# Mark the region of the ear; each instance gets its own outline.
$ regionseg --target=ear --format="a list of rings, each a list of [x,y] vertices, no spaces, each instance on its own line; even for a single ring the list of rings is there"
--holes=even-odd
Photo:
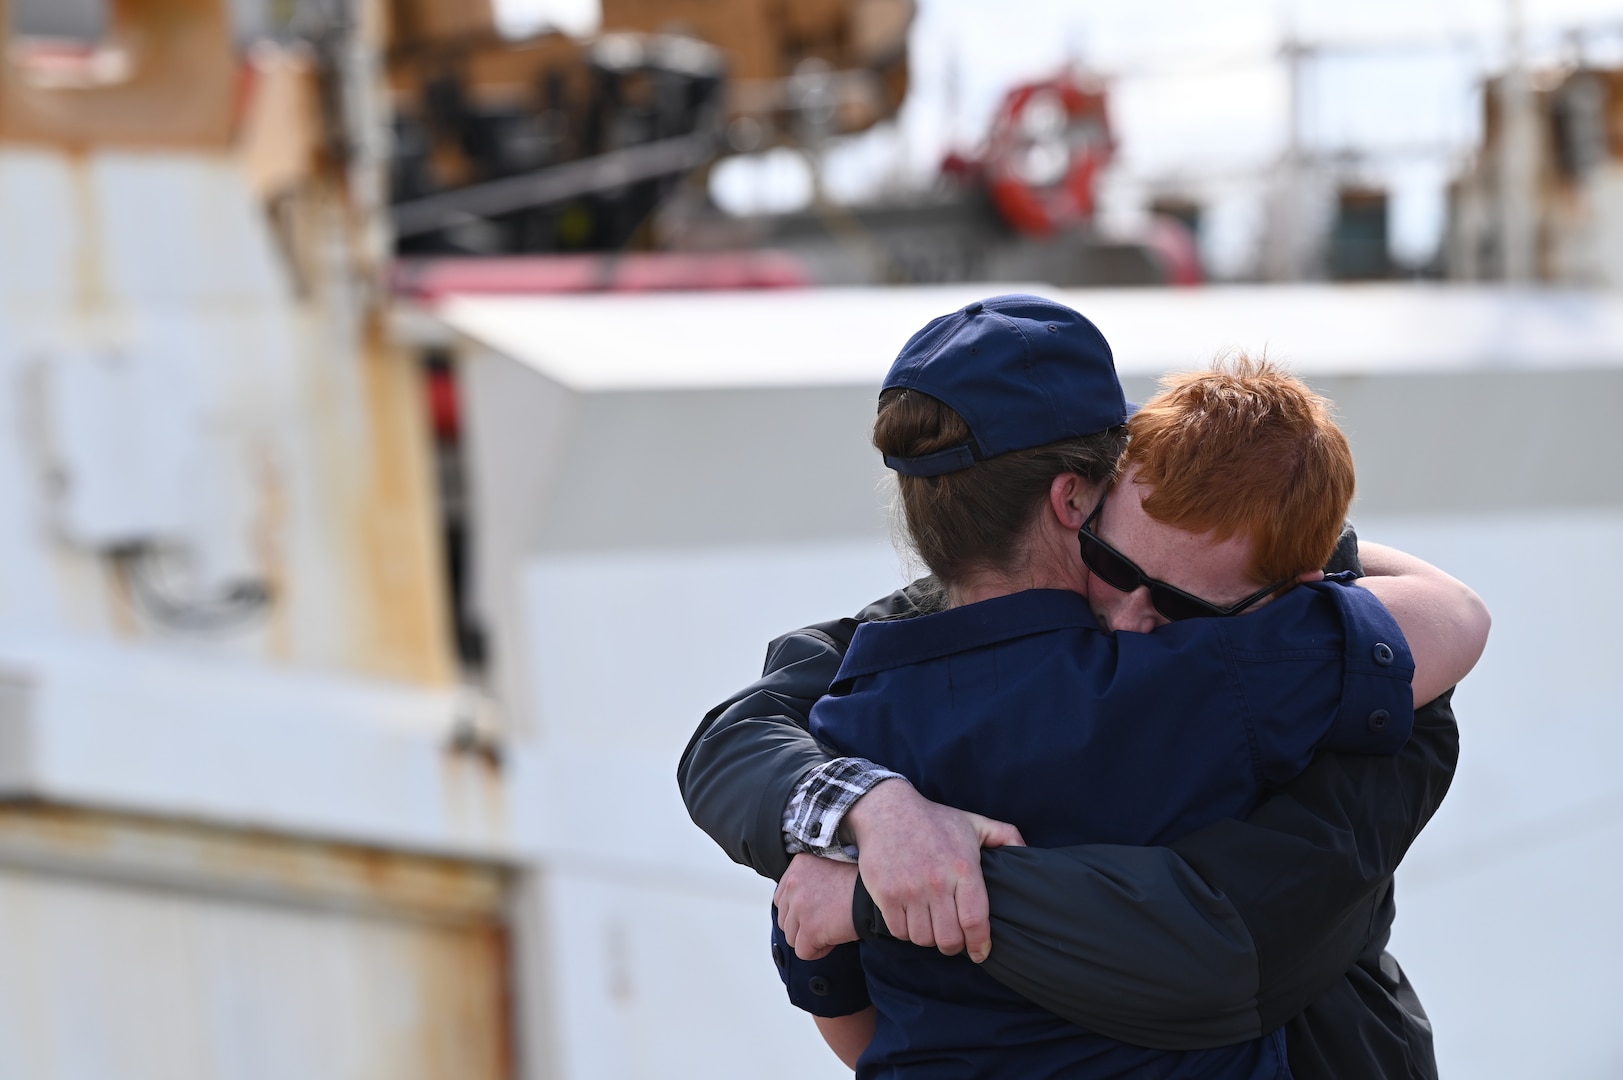
[[[1049,495],[1049,507],[1060,525],[1070,532],[1079,530],[1096,503],[1100,492],[1096,486],[1088,483],[1075,473],[1061,473],[1052,480]]]

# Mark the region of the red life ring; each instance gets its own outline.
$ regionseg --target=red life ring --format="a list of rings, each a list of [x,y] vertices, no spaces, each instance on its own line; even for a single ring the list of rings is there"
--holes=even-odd
[[[1110,161],[1114,146],[1108,125],[1104,87],[1083,85],[1068,73],[1055,79],[1017,87],[1006,96],[994,118],[985,161],[989,194],[1000,215],[1011,227],[1024,234],[1043,238],[1091,219],[1095,210],[1095,183],[1099,170]]]

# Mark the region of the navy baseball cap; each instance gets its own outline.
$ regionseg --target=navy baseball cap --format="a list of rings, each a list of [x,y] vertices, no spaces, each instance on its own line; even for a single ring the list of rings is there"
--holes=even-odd
[[[907,342],[886,376],[882,389],[909,388],[936,398],[958,413],[970,427],[971,441],[924,456],[904,458],[885,455],[885,465],[902,474],[929,477],[965,469],[988,457],[1094,434],[1125,423],[1130,414],[1106,339],[1088,319],[1067,306],[1035,296],[1012,294],[977,301],[930,322]]]

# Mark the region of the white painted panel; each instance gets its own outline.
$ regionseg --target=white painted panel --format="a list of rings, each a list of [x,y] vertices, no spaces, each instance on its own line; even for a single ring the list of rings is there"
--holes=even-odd
[[[768,639],[809,622],[853,612],[906,580],[898,557],[885,540],[863,542],[609,552],[534,557],[522,577],[528,651],[523,663],[539,713],[538,738],[516,756],[511,779],[520,848],[540,851],[545,873],[543,912],[559,1075],[575,1080],[625,1080],[682,1076],[812,1078],[850,1075],[818,1038],[810,1018],[789,1005],[768,953],[770,884],[731,863],[687,820],[673,777],[678,755],[705,711],[759,672]]]
[[[89,187],[60,154],[0,147],[0,237],[5,237],[5,255],[0,260],[0,305],[46,302],[58,303],[94,285],[79,278],[83,227],[89,200]]]
[[[571,744],[518,748],[508,777],[513,849],[548,866],[586,873],[633,873],[659,891],[701,890],[719,897],[736,897],[758,881],[753,871],[730,862],[690,820],[680,800],[675,779],[676,760],[685,736],[674,748],[638,746],[628,742],[609,754],[603,748]]]
[[[1623,920],[1619,920],[1620,859],[1623,855],[1623,798],[1586,807],[1586,813],[1551,818],[1537,831],[1509,835],[1489,850],[1456,852],[1458,862],[1433,852],[1414,851],[1398,879],[1399,916],[1391,947],[1418,989],[1434,1028],[1441,1076],[1503,1080],[1556,1076],[1568,1080],[1612,1080],[1623,1075],[1623,977]]]
[[[1623,1039],[1615,1019],[1623,1013],[1623,933],[1617,899],[1623,880],[1623,673],[1617,659],[1623,648],[1623,579],[1611,571],[1623,553],[1623,513],[1614,511],[1491,518],[1363,519],[1360,535],[1414,551],[1467,581],[1484,597],[1495,617],[1488,650],[1454,698],[1461,731],[1461,759],[1453,790],[1399,872],[1393,950],[1413,979],[1435,1027],[1440,1072],[1445,1076],[1492,1078],[1555,1076],[1601,1080],[1623,1075]]]
[[[0,507],[5,507],[0,516],[0,617],[45,630],[61,624],[65,599],[54,578],[53,552],[49,540],[53,537],[44,438],[44,360],[48,353],[35,347],[34,335],[0,315]]]
[[[97,205],[96,253],[108,288],[121,299],[136,305],[210,304],[276,301],[291,294],[253,196],[229,158],[212,160],[194,155],[133,154],[102,152],[89,160]]]
[[[768,640],[807,623],[849,615],[906,582],[901,560],[886,540],[863,541],[572,554],[534,557],[523,577],[529,652],[525,659],[541,729],[548,737],[609,748],[634,744],[660,750],[679,751],[706,709],[760,673]]]
[[[706,711],[759,674],[769,639],[808,623],[848,615],[907,581],[900,559],[886,540],[864,542],[616,552],[535,557],[522,578],[528,652],[521,665],[529,677],[537,742],[519,751],[513,776],[514,819],[525,849],[614,862],[660,863],[673,873],[728,865],[682,810],[673,775],[680,753]]]
[[[97,153],[77,157],[7,148],[0,151],[0,235],[6,236],[6,258],[0,261],[0,296],[57,303],[76,298],[139,305],[284,300],[290,293],[258,209],[229,159],[158,153]]]
[[[810,1017],[789,1005],[768,950],[770,889],[761,881],[754,898],[741,900],[663,889],[654,881],[563,873],[549,878],[546,890],[548,908],[557,928],[550,968],[558,1004],[556,1056],[568,1080],[661,1080],[673,1077],[704,1077],[719,1080],[831,1080],[851,1075],[819,1039]]]
[[[884,289],[765,290],[743,293],[534,297],[454,297],[440,312],[455,329],[568,386],[587,393],[633,389],[856,385],[876,388],[905,341],[928,321],[982,297],[1009,292],[1037,292],[1069,304],[1093,320],[1111,343],[1119,372],[1137,377],[1200,367],[1224,349],[1264,350],[1306,374],[1391,374],[1616,367],[1623,359],[1623,298],[1598,290],[1395,284],[1366,285],[1224,286],[1196,289],[1128,288],[1073,290],[1005,283],[972,284]]]
[[[1510,517],[1360,519],[1360,536],[1397,545],[1439,565],[1471,585],[1485,600],[1495,618],[1488,646],[1475,671],[1463,681],[1454,699],[1462,733],[1461,762],[1457,782],[1418,850],[1431,852],[1433,845],[1493,843],[1508,829],[1612,795],[1623,796],[1623,722],[1623,666],[1618,663],[1623,627],[1613,614],[1623,610],[1623,577],[1609,571],[1623,553],[1623,512],[1613,510]]]
[[[29,758],[0,768],[8,796],[102,805],[423,848],[488,850],[508,842],[504,778],[475,755],[456,753],[449,746],[458,704],[456,691],[287,670],[172,648],[116,645],[77,635],[52,635],[0,629],[0,666],[10,686],[26,688],[26,708],[16,717],[0,714],[0,745],[25,748]]]
[[[91,549],[180,540],[190,515],[188,504],[198,491],[196,468],[205,462],[198,385],[187,377],[184,360],[167,351],[128,352],[118,349],[73,350],[50,357],[46,364],[48,427],[59,525],[70,540]]]

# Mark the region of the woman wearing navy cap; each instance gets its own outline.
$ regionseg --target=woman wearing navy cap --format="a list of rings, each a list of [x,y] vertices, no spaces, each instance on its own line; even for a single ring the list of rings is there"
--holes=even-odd
[[[1134,423],[1146,436],[1129,451],[1129,468],[1154,481],[1104,496],[1122,446],[1125,409],[1107,345],[1090,322],[1064,306],[1030,297],[1003,297],[937,320],[909,341],[887,379],[874,441],[898,473],[911,538],[944,590],[943,611],[858,629],[834,689],[812,712],[812,733],[842,754],[885,763],[932,799],[1016,824],[1029,842],[1046,848],[1085,843],[1162,844],[1219,819],[1249,813],[1265,790],[1289,780],[1318,748],[1389,754],[1407,738],[1413,703],[1445,690],[1475,662],[1487,629],[1479,600],[1441,572],[1377,582],[1414,647],[1370,591],[1339,582],[1289,588],[1320,577],[1352,493],[1351,455],[1317,397],[1263,364],[1189,377],[1170,400],[1156,399]],[[1159,1052],[1085,1031],[1033,1005],[961,957],[947,957],[900,942],[867,941],[860,948],[878,1027],[858,1070],[861,1075],[1285,1075],[1285,1053],[1280,1032],[1216,1050]],[[1154,635],[1109,636],[1094,611],[1123,613],[1128,596],[1150,603],[1171,626]],[[1153,578],[1118,545],[1154,556]]]

